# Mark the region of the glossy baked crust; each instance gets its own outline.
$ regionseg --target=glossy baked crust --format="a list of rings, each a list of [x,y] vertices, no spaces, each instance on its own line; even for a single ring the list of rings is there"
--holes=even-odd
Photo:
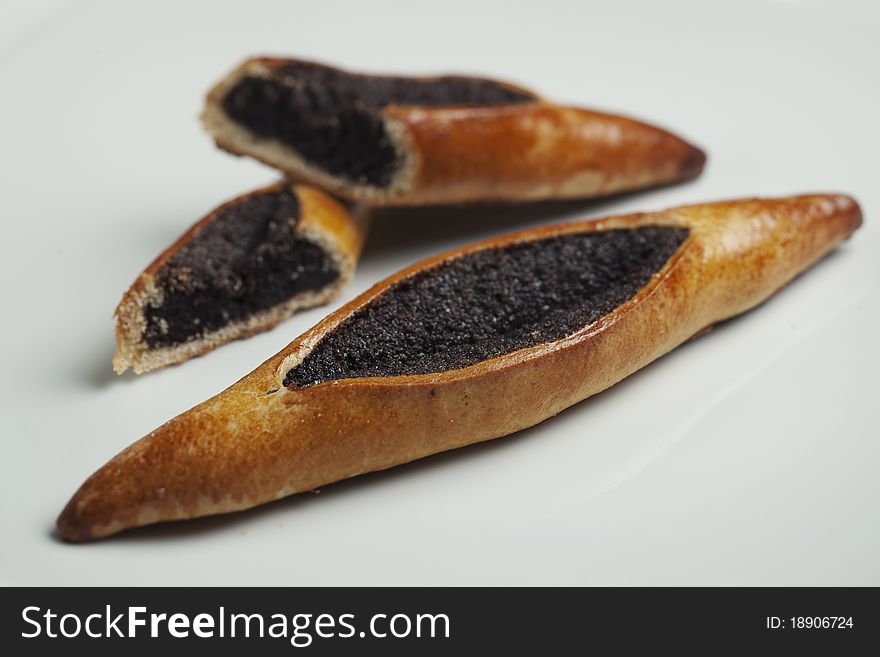
[[[404,163],[387,188],[348,182],[306,162],[299,153],[275,140],[262,138],[232,120],[223,109],[222,99],[245,76],[267,77],[298,60],[263,57],[247,60],[214,87],[208,94],[202,117],[203,126],[221,148],[235,154],[251,156],[282,171],[295,180],[310,182],[345,198],[375,205],[418,205],[481,201],[516,201],[600,196],[692,179],[701,173],[706,157],[701,150],[665,130],[621,116],[552,104],[521,88],[504,83],[495,83],[534,97],[534,102],[484,106],[450,106],[442,107],[387,105],[381,112],[385,127]],[[436,78],[417,78],[426,82]]]
[[[150,264],[125,293],[114,314],[116,322],[116,352],[113,358],[113,369],[120,375],[130,367],[138,374],[172,364],[177,364],[204,353],[232,340],[246,337],[271,328],[297,311],[329,302],[352,277],[363,244],[368,218],[365,212],[351,213],[326,194],[316,189],[301,185],[291,186],[279,183],[235,198],[220,206],[200,220]],[[341,274],[335,281],[317,290],[300,293],[279,304],[239,321],[234,321],[197,339],[172,346],[150,348],[143,339],[145,320],[144,307],[161,294],[156,285],[155,275],[200,229],[226,207],[257,195],[278,191],[288,188],[298,199],[299,216],[294,233],[324,249]]]
[[[240,510],[363,473],[384,469],[438,452],[504,436],[533,425],[609,387],[715,323],[745,311],[762,302],[859,228],[862,213],[854,200],[845,196],[819,195],[767,200],[739,200],[541,228],[504,236],[426,260],[390,277],[331,315],[225,391],[168,422],[118,455],[85,482],[57,520],[60,535],[71,542],[97,539],[131,527]],[[434,374],[348,379],[291,390],[281,385],[286,373],[329,331],[404,276],[472,250],[562,234],[646,225],[687,226],[691,234],[666,264],[633,298],[571,336],[487,360],[466,368]]]

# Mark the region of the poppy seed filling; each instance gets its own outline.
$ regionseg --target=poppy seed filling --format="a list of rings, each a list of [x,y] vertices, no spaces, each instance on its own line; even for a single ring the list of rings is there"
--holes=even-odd
[[[211,220],[200,228],[155,274],[155,283],[161,293],[160,298],[147,303],[144,309],[146,323],[142,338],[150,348],[169,347],[204,337],[209,333],[273,307],[302,292],[319,290],[339,278],[339,270],[321,246],[293,234],[299,218],[299,205],[293,193],[283,190],[252,195],[220,208]]]
[[[436,373],[466,367],[497,356],[569,336],[600,319],[636,295],[669,260],[690,234],[687,228],[668,226],[646,226],[637,228],[575,233],[480,250],[416,273],[394,284],[380,297],[359,310],[325,336],[285,377],[284,386],[305,387],[326,381],[352,378]]]
[[[273,70],[269,77],[245,75],[229,90],[221,101],[224,112],[234,121],[259,137],[278,141],[296,151],[310,164],[352,183],[384,187],[390,184],[402,161],[385,128],[380,112],[387,105],[417,106],[494,105],[534,102],[536,97],[492,81],[458,77],[442,77],[426,79],[352,74],[334,68],[308,63],[291,63]]]

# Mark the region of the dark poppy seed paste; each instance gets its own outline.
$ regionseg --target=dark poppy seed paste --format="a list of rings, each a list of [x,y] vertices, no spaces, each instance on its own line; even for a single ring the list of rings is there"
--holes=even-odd
[[[307,63],[292,63],[274,71],[270,77],[245,76],[234,85],[223,98],[222,107],[230,118],[260,137],[276,140],[294,149],[311,164],[331,174],[353,182],[381,187],[389,185],[400,164],[400,158],[387,134],[379,111],[389,105],[414,106],[495,105],[534,102],[536,97],[491,81],[457,77],[422,79],[352,74],[333,68]]]
[[[571,335],[604,316],[635,295],[660,270],[688,237],[690,229],[668,226],[642,227],[569,234],[477,251],[407,277],[321,339],[300,364],[290,370],[283,381],[286,386],[304,387],[325,381],[363,377],[435,373],[466,367],[487,359]]]
[[[161,303],[145,306],[146,324],[143,339],[152,348],[178,345],[275,306],[304,291],[319,290],[339,277],[339,271],[323,249],[311,242],[294,236],[294,229],[299,218],[299,205],[293,193],[284,190],[253,195],[218,210],[214,218],[200,229],[156,274],[156,284],[162,292]]]

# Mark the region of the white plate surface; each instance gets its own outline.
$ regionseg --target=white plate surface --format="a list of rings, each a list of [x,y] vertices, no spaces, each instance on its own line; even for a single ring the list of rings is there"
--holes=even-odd
[[[839,584],[880,584],[880,424],[877,407],[880,313],[880,133],[877,126],[880,5],[873,2],[802,1],[684,2],[390,2],[203,2],[59,2],[58,14],[10,37],[0,52],[0,153],[3,305],[0,450],[0,582],[10,584]],[[51,534],[56,514],[87,475],[131,441],[234,381],[340,304],[405,264],[446,248],[528,225],[723,198],[825,191],[851,192],[862,202],[867,224],[850,242],[759,309],[685,346],[614,388],[519,435],[304,494],[251,512],[148,530],[87,546],[64,545]],[[332,307],[305,312],[267,333],[154,375],[115,377],[111,370],[113,308],[131,279],[191,222],[222,199],[275,179],[271,169],[217,152],[196,122],[205,88],[244,56],[261,53],[290,54],[373,71],[478,73],[519,81],[557,99],[634,115],[674,129],[707,149],[711,158],[703,178],[690,184],[571,207],[403,212],[375,226],[355,281]]]

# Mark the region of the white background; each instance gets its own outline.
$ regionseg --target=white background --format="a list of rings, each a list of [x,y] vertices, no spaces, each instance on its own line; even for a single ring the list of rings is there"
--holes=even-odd
[[[878,110],[880,3],[835,1],[643,2],[337,2],[137,2],[57,0],[34,11],[32,3],[8,2],[0,15],[0,202],[3,292],[0,582],[11,584],[880,584],[880,422],[877,417],[880,220]],[[230,384],[354,294],[417,258],[499,232],[576,217],[751,195],[775,195],[826,190],[852,192],[863,204],[867,225],[848,243],[764,306],[680,349],[610,390],[516,436],[329,487],[242,514],[142,530],[88,546],[65,545],[53,535],[54,518],[80,483],[113,454],[164,421]],[[531,86],[554,99],[630,114],[669,127],[707,149],[710,163],[695,183],[615,199],[556,206],[398,211],[376,223],[355,280],[330,307],[306,312],[263,334],[158,374],[117,378],[111,371],[113,308],[138,272],[193,221],[223,199],[276,179],[271,169],[217,151],[196,123],[204,90],[248,54],[291,54],[364,70],[410,73],[463,72],[497,76]]]

